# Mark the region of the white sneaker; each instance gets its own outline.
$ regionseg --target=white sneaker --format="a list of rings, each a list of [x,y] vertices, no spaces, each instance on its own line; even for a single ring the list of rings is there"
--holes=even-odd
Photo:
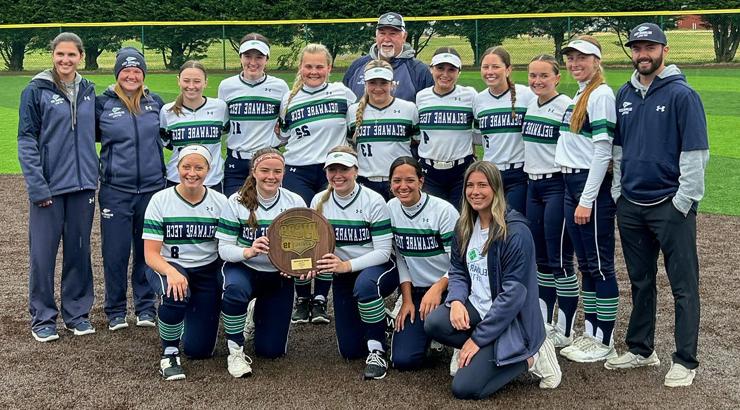
[[[574,362],[587,363],[616,358],[617,354],[613,346],[607,346],[596,340],[592,339],[590,344],[583,347],[568,354],[566,357]]]
[[[430,342],[430,350],[437,352],[442,352],[445,348],[445,346],[435,340],[432,340],[431,344]]]
[[[229,355],[227,358],[227,365],[229,373],[236,378],[246,377],[252,374],[251,364],[252,362],[251,358],[243,352],[243,346],[236,349],[229,347]]]
[[[450,363],[449,370],[450,376],[454,377],[456,374],[459,368],[458,362],[460,353],[460,349],[454,349],[452,357]]]
[[[563,348],[569,346],[573,343],[573,339],[572,334],[566,337],[559,329],[558,327],[547,324],[545,324],[547,338],[552,341],[555,348]]]
[[[541,379],[539,386],[543,389],[553,389],[559,386],[562,378],[562,372],[558,363],[555,348],[551,340],[546,339],[538,351],[538,357],[529,371]]]
[[[594,341],[592,337],[588,335],[584,334],[582,336],[576,337],[570,345],[560,350],[560,355],[566,357],[573,352],[578,351],[584,348],[589,345]]]
[[[664,385],[668,387],[683,387],[692,385],[696,373],[696,369],[688,369],[682,365],[678,363],[672,363],[671,367],[665,377]]]
[[[646,358],[638,354],[627,351],[626,353],[607,360],[604,365],[605,368],[610,370],[621,369],[631,369],[648,366],[660,366],[660,361],[657,354],[654,350],[651,355]]]
[[[256,299],[252,299],[248,305],[247,315],[244,332],[244,336],[246,341],[253,341],[254,339],[255,324],[254,321],[254,308]]]

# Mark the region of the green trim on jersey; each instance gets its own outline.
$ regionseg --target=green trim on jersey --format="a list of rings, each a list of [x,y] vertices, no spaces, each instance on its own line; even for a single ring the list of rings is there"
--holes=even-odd
[[[511,107],[507,107],[505,108],[494,108],[485,110],[478,113],[477,117],[479,118],[486,115],[502,113],[511,113],[512,111]],[[513,111],[518,114],[526,113],[528,107],[515,107]]]
[[[189,122],[179,122],[171,126],[169,126],[165,129],[168,131],[181,128],[193,126],[208,125],[220,126],[223,127],[224,123],[220,121],[193,121]]]

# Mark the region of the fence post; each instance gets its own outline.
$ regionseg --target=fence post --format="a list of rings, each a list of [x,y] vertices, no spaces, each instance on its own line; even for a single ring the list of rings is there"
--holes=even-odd
[[[223,70],[226,71],[226,40],[225,25],[222,25],[222,52],[223,66]]]
[[[141,48],[142,54],[145,58],[145,37],[144,39],[145,33],[144,27],[142,24],[141,29]]]
[[[567,35],[566,40],[569,40],[571,37],[571,18],[569,15],[567,18]]]
[[[479,61],[477,60],[479,56],[479,28],[478,19],[476,19],[475,22],[475,50],[474,57],[473,61],[475,66],[479,66]]]

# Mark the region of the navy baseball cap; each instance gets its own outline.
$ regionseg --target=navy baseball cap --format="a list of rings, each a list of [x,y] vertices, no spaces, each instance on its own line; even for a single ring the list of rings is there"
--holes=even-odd
[[[389,27],[394,28],[398,30],[405,31],[405,24],[403,18],[400,14],[393,12],[385,13],[379,17],[378,22],[376,28]]]
[[[663,46],[667,45],[667,40],[665,35],[659,26],[653,23],[644,23],[637,26],[631,30],[628,41],[624,46],[629,47],[634,43],[640,41],[644,41],[662,44]]]

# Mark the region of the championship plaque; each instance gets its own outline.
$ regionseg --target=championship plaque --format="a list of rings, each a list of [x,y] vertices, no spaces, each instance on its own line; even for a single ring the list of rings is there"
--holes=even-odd
[[[307,208],[294,208],[283,212],[273,220],[268,231],[269,247],[269,259],[280,271],[293,276],[299,276],[315,269],[317,261],[325,254],[334,252],[335,244],[335,238],[333,228],[325,217],[313,209]]]

